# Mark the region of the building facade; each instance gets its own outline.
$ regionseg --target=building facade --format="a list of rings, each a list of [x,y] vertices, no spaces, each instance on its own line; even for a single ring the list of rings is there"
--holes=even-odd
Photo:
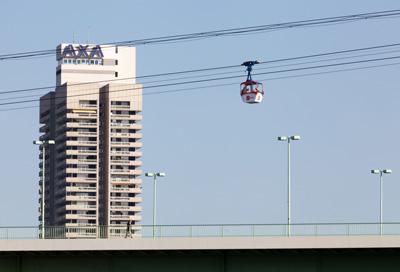
[[[41,158],[45,157],[45,229],[49,230],[53,227],[62,227],[67,237],[120,237],[125,235],[125,229],[128,221],[132,222],[132,227],[140,236],[141,187],[141,160],[141,132],[142,88],[135,80],[135,48],[109,45],[95,45],[61,44],[57,48],[56,90],[41,97],[40,106],[41,140],[55,140],[55,144],[46,148],[46,154],[41,154]],[[38,220],[42,222],[40,215]]]

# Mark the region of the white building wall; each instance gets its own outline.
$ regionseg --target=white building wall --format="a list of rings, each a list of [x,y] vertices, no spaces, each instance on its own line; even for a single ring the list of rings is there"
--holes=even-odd
[[[84,58],[69,56],[63,56],[66,47],[71,44],[62,44],[57,48],[58,52],[57,57],[58,65],[56,71],[57,77],[57,85],[61,85],[67,82],[71,83],[72,82],[78,83],[100,81],[107,81],[125,84],[135,84],[136,70],[135,64],[136,62],[136,49],[133,47],[124,47],[112,45],[99,45],[104,56],[102,59],[98,58]],[[79,44],[72,44],[77,56],[79,53]],[[88,54],[97,45],[90,44],[87,49]]]

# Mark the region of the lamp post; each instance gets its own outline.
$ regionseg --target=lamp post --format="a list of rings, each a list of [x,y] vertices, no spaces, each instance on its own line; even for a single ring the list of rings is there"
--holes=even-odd
[[[294,136],[279,136],[277,139],[280,141],[284,141],[288,143],[287,156],[288,161],[287,166],[287,226],[287,236],[291,236],[291,144],[290,146],[291,141],[299,140],[302,138],[301,137],[297,135],[292,135]]]
[[[154,183],[153,192],[153,237],[155,237],[155,233],[156,217],[156,205],[157,187],[157,177],[164,177],[167,175],[163,172],[158,172],[156,173],[149,172],[145,173],[146,178],[147,177],[153,177],[153,185]]]
[[[41,228],[42,232],[41,233],[42,239],[45,239],[45,158],[46,154],[45,153],[47,144],[48,145],[52,145],[56,144],[54,140],[42,140],[44,141],[39,140],[35,140],[34,142],[33,140],[33,144],[37,145],[41,148],[42,156],[42,176],[41,197],[42,198],[41,205]]]
[[[380,235],[384,234],[383,233],[383,174],[391,174],[393,170],[389,169],[372,169],[371,172],[373,174],[379,174],[380,181],[379,179],[380,185],[380,217]]]

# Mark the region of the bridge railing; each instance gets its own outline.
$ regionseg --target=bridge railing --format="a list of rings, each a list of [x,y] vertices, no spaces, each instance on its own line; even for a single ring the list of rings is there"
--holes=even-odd
[[[63,226],[45,226],[43,235],[40,226],[21,226],[0,227],[0,239],[68,239],[89,238],[98,239],[150,237],[154,238],[171,237],[269,237],[300,236],[335,236],[378,235],[400,235],[400,222],[392,222],[390,223],[317,223],[291,224],[289,229],[287,224],[230,224],[188,225],[132,225],[129,232],[126,225],[112,226],[94,226],[96,225],[67,227]]]

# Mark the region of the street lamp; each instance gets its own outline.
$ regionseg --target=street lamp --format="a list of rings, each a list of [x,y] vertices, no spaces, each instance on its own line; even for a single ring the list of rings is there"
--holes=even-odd
[[[33,141],[33,144],[37,145],[41,148],[42,156],[42,178],[41,195],[42,199],[41,204],[41,219],[42,239],[45,239],[45,161],[46,153],[45,155],[46,147],[46,146],[55,144],[54,140],[37,140]]]
[[[287,169],[287,178],[288,176],[287,183],[288,181],[287,190],[287,225],[288,223],[287,232],[287,236],[291,236],[291,229],[290,231],[291,225],[291,150],[290,145],[291,141],[301,140],[301,137],[297,135],[292,135],[294,136],[279,136],[277,139],[280,141],[284,141],[288,143],[288,148],[287,153],[288,155],[287,160],[288,158]]]
[[[153,177],[153,182],[154,186],[153,193],[153,237],[155,237],[155,233],[156,217],[156,197],[157,181],[157,177],[164,177],[167,175],[163,172],[158,172],[156,173],[149,172],[145,173],[146,178],[147,177]]]
[[[391,174],[393,170],[389,169],[374,169],[370,171],[373,174],[379,174],[380,178],[380,235],[384,234],[383,233],[383,194],[383,174]]]

